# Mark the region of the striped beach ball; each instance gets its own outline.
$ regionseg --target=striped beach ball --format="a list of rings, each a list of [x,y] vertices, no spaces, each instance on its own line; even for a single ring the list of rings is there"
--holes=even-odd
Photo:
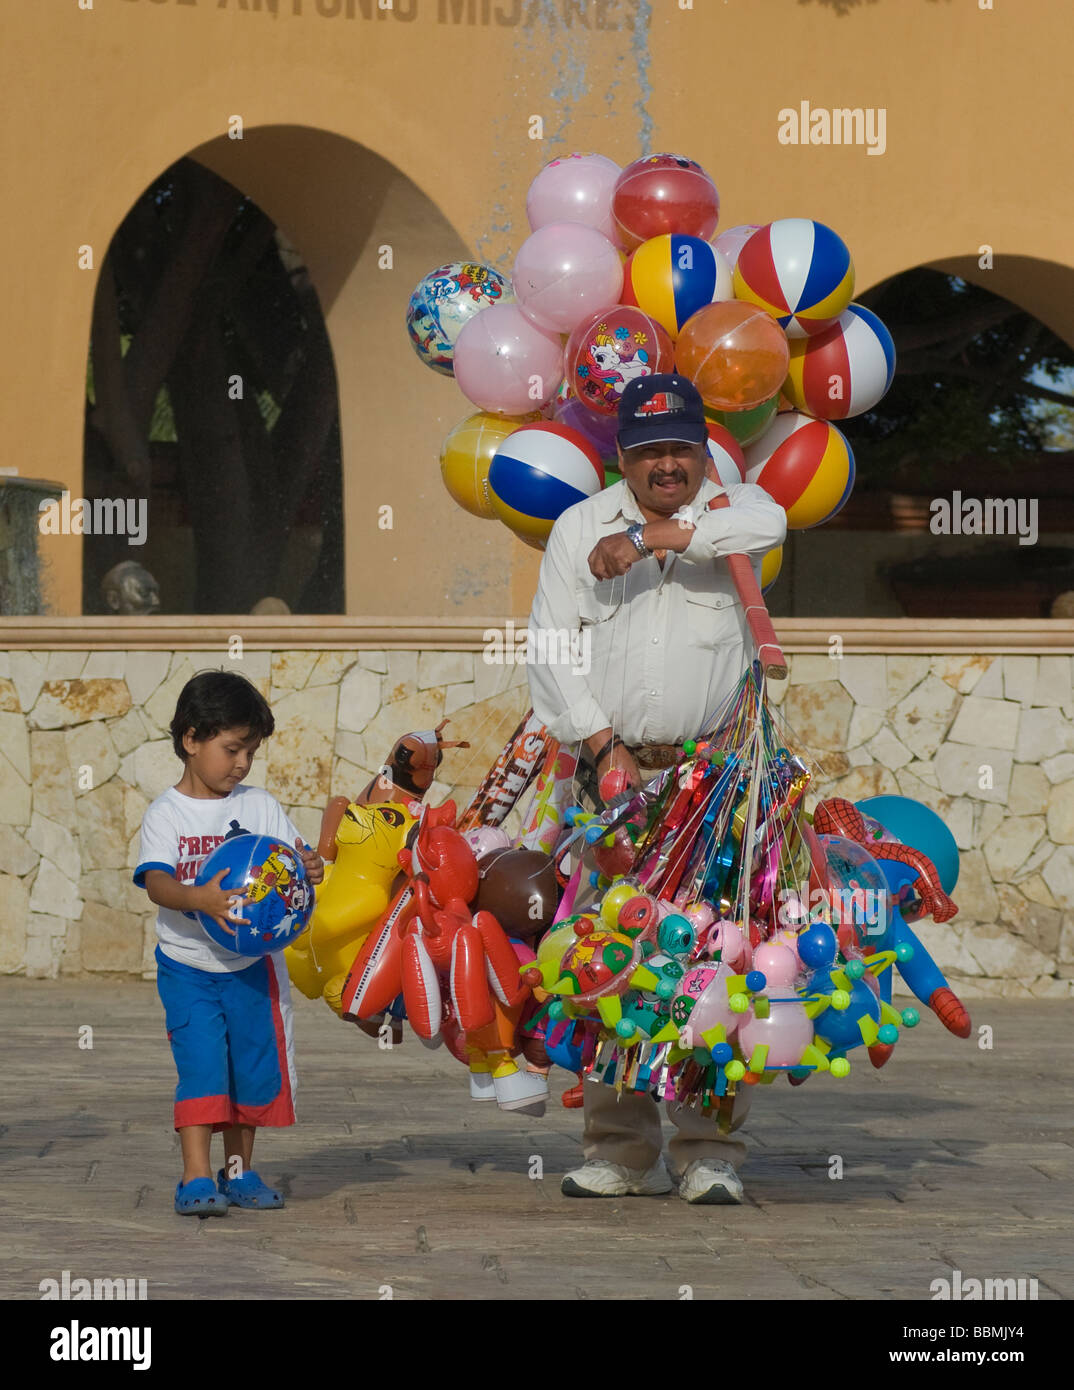
[[[705,305],[717,300],[727,300],[733,298],[733,275],[727,258],[708,242],[693,236],[666,234],[651,238],[631,253],[624,268],[623,303],[637,305],[660,323],[674,340],[690,316]]]
[[[849,305],[854,290],[854,270],[849,251],[840,237],[826,225],[809,219],[789,218],[771,222],[753,234],[743,246],[733,273],[735,297],[761,306],[778,320],[789,338],[808,337],[828,329]]]
[[[741,446],[728,429],[712,421],[708,421],[706,426],[709,437],[707,447],[719,483],[725,487],[734,484],[740,484],[746,481],[746,461]]]
[[[478,518],[496,520],[497,514],[493,507],[489,491],[488,476],[493,458],[507,437],[523,424],[541,418],[535,413],[522,419],[502,416],[486,412],[477,412],[469,416],[453,429],[443,442],[440,458],[442,479],[449,494],[464,509]]]
[[[762,593],[767,593],[775,583],[781,573],[783,557],[783,546],[779,545],[765,553],[762,560],[761,567],[760,585]]]
[[[860,304],[850,304],[833,326],[816,336],[791,342],[788,375],[783,391],[794,405],[820,419],[835,420],[859,415],[874,407],[890,388],[895,368],[895,349],[891,334],[876,315]]]
[[[786,510],[789,529],[809,529],[820,525],[836,514],[849,497],[855,478],[854,458],[849,444],[840,431],[827,421],[817,420],[796,411],[780,413],[758,443],[746,449],[747,481],[759,484]]]
[[[489,494],[496,514],[518,538],[538,549],[542,549],[556,519],[566,508],[599,492],[604,486],[604,469],[598,452],[580,432],[555,422],[539,422],[516,429],[497,450],[489,470]]]

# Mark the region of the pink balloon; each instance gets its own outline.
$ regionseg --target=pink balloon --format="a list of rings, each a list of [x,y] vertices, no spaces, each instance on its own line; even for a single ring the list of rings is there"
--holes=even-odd
[[[513,267],[512,284],[520,308],[533,322],[546,331],[569,333],[583,320],[610,304],[618,303],[623,283],[623,265],[618,251],[610,240],[594,228],[575,222],[553,222],[538,229],[521,245]]]
[[[733,271],[742,248],[747,240],[760,228],[759,224],[743,224],[727,229],[714,239],[713,246],[726,256]]]
[[[618,417],[599,415],[587,407],[573,395],[555,405],[553,419],[572,428],[583,434],[594,446],[603,457],[615,456],[618,427]]]
[[[614,161],[600,154],[575,154],[550,161],[535,177],[527,193],[526,210],[531,229],[535,231],[553,222],[569,222],[580,223],[593,227],[610,240],[614,240],[614,223],[611,211],[612,190],[622,169]]]
[[[521,415],[546,405],[555,394],[563,379],[562,346],[557,336],[540,328],[525,315],[517,304],[497,304],[482,310],[466,322],[456,339],[454,364],[456,381],[465,396],[483,410],[504,415]]]
[[[741,970],[746,963],[747,955],[747,943],[742,931],[735,922],[728,919],[719,919],[714,925],[707,941],[707,949],[712,950],[719,949],[721,953],[721,960],[734,970]]]
[[[753,954],[753,969],[764,973],[766,980],[765,994],[784,987],[792,988],[799,968],[799,962],[796,953],[787,946],[769,942],[758,945]]]
[[[751,1008],[739,1026],[739,1044],[744,1055],[748,1058],[754,1047],[760,1044],[768,1044],[769,1050],[766,1059],[766,1066],[794,1066],[801,1060],[803,1051],[813,1040],[813,1025],[800,1001],[770,1001],[768,1017],[758,1019]]]
[[[495,849],[511,847],[512,841],[510,836],[502,827],[479,826],[462,833],[463,837],[473,850],[475,857],[479,857]]]
[[[710,926],[716,921],[717,916],[715,908],[709,903],[699,900],[687,904],[683,909],[683,913],[692,924],[698,933]]]
[[[677,986],[676,997],[682,996],[694,1000],[693,1007],[680,1031],[680,1044],[684,1047],[703,1046],[702,1033],[721,1023],[729,1041],[738,1028],[742,1017],[730,1009],[727,979],[733,973],[727,965],[719,963],[694,966],[684,974]]]

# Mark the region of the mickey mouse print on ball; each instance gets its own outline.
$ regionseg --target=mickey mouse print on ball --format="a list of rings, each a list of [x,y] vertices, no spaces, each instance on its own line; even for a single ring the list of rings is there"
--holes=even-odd
[[[831,327],[850,303],[854,288],[854,270],[848,247],[832,229],[819,222],[797,217],[773,221],[754,233],[741,249],[734,271],[734,293],[737,298],[760,306],[777,319],[790,339],[810,337]]]
[[[270,836],[245,834],[224,840],[204,862],[194,882],[200,887],[225,869],[227,873],[218,886],[243,898],[234,913],[234,933],[224,930],[211,916],[198,912],[198,919],[205,932],[218,945],[246,956],[262,956],[289,946],[307,927],[314,905],[314,891],[302,862],[293,848]]]

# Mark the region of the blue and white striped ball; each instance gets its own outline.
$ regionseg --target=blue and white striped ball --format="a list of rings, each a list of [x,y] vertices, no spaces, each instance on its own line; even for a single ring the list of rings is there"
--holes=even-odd
[[[555,422],[541,422],[520,427],[505,439],[494,456],[488,473],[489,495],[496,514],[518,538],[537,549],[542,549],[555,521],[566,508],[599,492],[604,487],[604,469],[598,452],[580,432]]]

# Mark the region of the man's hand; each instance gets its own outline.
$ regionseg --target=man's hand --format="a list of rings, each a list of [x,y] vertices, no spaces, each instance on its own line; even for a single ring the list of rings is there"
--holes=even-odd
[[[621,742],[616,742],[611,749],[597,760],[594,769],[599,779],[611,770],[621,770],[626,773],[632,787],[641,788],[642,779],[632,754]],[[612,729],[608,727],[599,731],[585,741],[591,756],[595,758],[597,754],[612,737]]]
[[[306,849],[301,839],[296,839],[295,844],[296,851],[305,868],[307,876],[311,884],[316,886],[322,882],[324,877],[324,861],[316,850]]]
[[[596,579],[601,580],[613,578],[625,574],[636,561],[643,558],[628,536],[623,532],[601,539],[593,549],[588,558],[589,568]]]
[[[643,780],[633,756],[625,746],[617,744],[610,753],[602,759],[597,769],[598,779],[602,777],[608,772],[614,770],[620,770],[625,773],[632,788],[639,789],[643,784]]]

